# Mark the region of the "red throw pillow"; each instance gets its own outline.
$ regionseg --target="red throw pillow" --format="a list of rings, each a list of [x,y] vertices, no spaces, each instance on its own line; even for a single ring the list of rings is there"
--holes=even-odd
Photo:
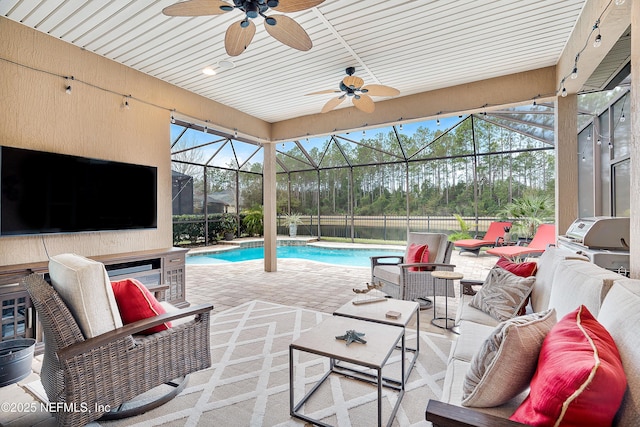
[[[529,277],[535,275],[537,268],[537,262],[528,262],[516,263],[511,261],[504,257],[502,257],[497,261],[496,265],[512,273],[521,277]]]
[[[619,353],[614,341],[608,332],[591,314],[585,306],[581,306],[573,312],[568,314],[555,325],[544,340],[539,357],[537,369],[530,385],[530,394],[509,419],[533,426],[611,426],[613,419],[621,404],[626,388],[626,379]]]
[[[413,243],[409,245],[406,263],[429,263],[429,249],[427,244],[421,245]],[[428,268],[409,267],[409,271],[424,271],[428,270]]]
[[[142,283],[135,279],[125,279],[111,283],[122,320],[124,324],[129,324],[144,319],[166,313],[166,311],[153,295]],[[171,322],[165,322],[165,323],[148,329],[140,333],[143,334],[152,334],[171,328]]]

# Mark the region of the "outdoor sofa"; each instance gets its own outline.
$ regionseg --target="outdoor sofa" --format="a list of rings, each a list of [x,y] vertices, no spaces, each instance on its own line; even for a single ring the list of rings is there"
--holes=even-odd
[[[436,426],[511,426],[526,425],[508,419],[527,397],[530,390],[558,383],[577,373],[579,364],[565,363],[560,369],[559,378],[552,380],[545,376],[547,367],[543,362],[549,354],[555,357],[560,354],[558,348],[548,347],[554,342],[542,327],[535,331],[517,328],[504,329],[504,325],[483,310],[470,306],[469,302],[475,297],[469,286],[465,286],[456,317],[460,335],[454,343],[449,356],[441,401],[431,400],[427,403],[426,418]],[[565,400],[565,412],[556,416],[571,417],[576,405],[587,405],[586,416],[593,419],[572,425],[600,425],[596,418],[603,410],[598,406],[614,395],[617,386],[622,400],[621,404],[613,399],[614,426],[639,426],[640,420],[640,280],[633,280],[597,266],[563,248],[550,247],[539,259],[527,310],[529,318],[539,316],[528,324],[550,323],[545,327],[557,328],[560,320],[566,317],[572,320],[574,315],[586,311],[579,307],[584,306],[610,335],[619,353],[622,367],[602,388],[594,383],[583,389],[577,389],[575,401]],[[494,358],[486,367],[479,382],[477,375],[480,348],[492,349]],[[602,364],[593,369],[596,377],[606,371],[604,361],[610,352],[600,351],[599,360]],[[551,353],[537,353],[546,339],[546,349],[555,349]],[[501,333],[492,335],[498,326],[503,328]],[[626,376],[626,388],[618,382]],[[490,336],[500,342],[484,341]],[[492,400],[504,400],[494,407]],[[534,402],[536,393],[532,393],[529,403]],[[522,391],[513,388],[519,381]],[[467,404],[472,403],[474,407],[463,406],[463,398]],[[595,394],[583,395],[582,391]],[[465,386],[468,393],[463,397]],[[516,315],[513,319],[524,319]],[[595,396],[595,402],[588,401]],[[527,345],[537,340],[535,345]]]

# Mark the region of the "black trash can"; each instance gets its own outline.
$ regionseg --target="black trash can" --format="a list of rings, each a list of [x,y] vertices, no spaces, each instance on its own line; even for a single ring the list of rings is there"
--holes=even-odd
[[[35,346],[35,339],[27,338],[15,339],[0,342],[0,387],[15,383],[27,377],[31,372],[31,368]]]

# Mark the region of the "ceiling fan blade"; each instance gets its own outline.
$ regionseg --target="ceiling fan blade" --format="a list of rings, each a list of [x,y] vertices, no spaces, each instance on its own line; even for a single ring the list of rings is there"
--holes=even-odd
[[[375,109],[375,105],[371,97],[365,94],[361,94],[359,99],[353,96],[353,103],[355,107],[362,111],[366,113],[372,113]]]
[[[282,15],[273,15],[269,17],[276,20],[276,25],[264,25],[268,33],[277,40],[286,45],[295,49],[303,51],[308,51],[313,45],[310,38],[306,32],[298,23],[288,16]]]
[[[189,0],[187,1],[179,2],[164,8],[162,11],[163,14],[169,16],[193,16],[216,15],[224,13],[226,12],[219,7],[222,6],[231,6],[227,3],[220,0]]]
[[[376,84],[367,85],[362,87],[362,91],[367,90],[367,95],[372,96],[395,96],[400,94],[400,91],[394,88],[388,86]]]
[[[325,90],[309,93],[305,94],[305,96],[308,95],[328,94],[331,93],[340,93],[341,91],[330,89],[329,90]]]
[[[288,13],[300,11],[314,7],[324,2],[324,0],[280,0],[278,6],[273,9],[283,13]]]
[[[247,20],[248,24],[244,29],[241,25],[244,20],[241,20],[230,25],[226,31],[225,40],[225,48],[228,55],[233,56],[237,56],[244,52],[254,37],[256,30],[255,24],[251,20]]]
[[[321,113],[325,113],[330,111],[342,103],[345,98],[344,96],[340,96],[340,97],[333,98],[326,103],[323,107],[321,111]]]
[[[361,88],[365,81],[361,78],[356,76],[348,76],[344,78],[342,82],[348,87],[353,88],[351,89],[357,88]]]

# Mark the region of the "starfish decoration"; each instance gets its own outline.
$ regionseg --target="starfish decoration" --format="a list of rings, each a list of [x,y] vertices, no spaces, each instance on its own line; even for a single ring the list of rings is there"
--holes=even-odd
[[[359,342],[365,345],[367,341],[362,338],[365,334],[366,333],[361,333],[357,332],[354,330],[347,330],[345,334],[340,336],[336,336],[335,338],[339,340],[345,340],[347,346],[353,342]]]
[[[372,284],[366,283],[367,289],[358,289],[354,288],[352,289],[354,293],[360,294],[364,294],[374,289],[378,289],[382,288],[383,284],[381,283],[376,284]]]

